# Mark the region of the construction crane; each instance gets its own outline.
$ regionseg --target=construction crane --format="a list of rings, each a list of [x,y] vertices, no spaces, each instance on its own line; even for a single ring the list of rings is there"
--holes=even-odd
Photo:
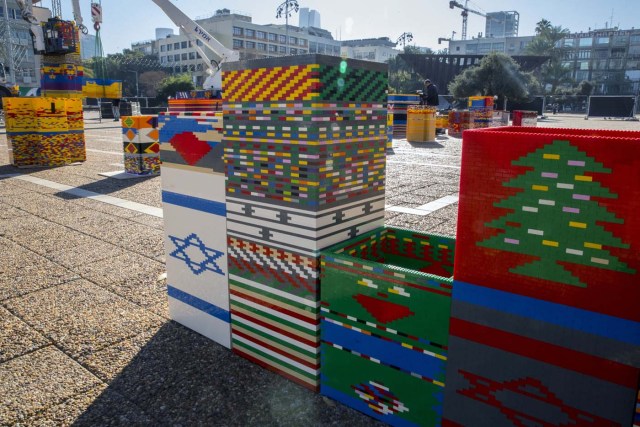
[[[469,0],[465,0],[465,4],[464,5],[454,0],[450,0],[449,5],[450,9],[458,8],[462,9],[461,15],[463,18],[462,25],[462,29],[461,40],[466,40],[467,36],[467,21],[469,12],[486,18],[488,16],[481,12],[468,8],[468,4]]]

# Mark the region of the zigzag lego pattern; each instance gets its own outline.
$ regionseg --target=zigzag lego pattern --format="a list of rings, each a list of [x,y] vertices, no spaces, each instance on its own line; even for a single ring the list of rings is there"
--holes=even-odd
[[[318,301],[319,251],[327,246],[368,231],[382,223],[384,216],[384,196],[386,111],[385,107],[386,73],[378,64],[344,61],[318,55],[251,61],[234,71],[235,64],[224,65],[223,86],[226,101],[223,108],[225,120],[224,139],[227,182],[226,190],[232,323],[232,347],[234,352],[314,390],[318,389],[319,363],[319,316]]]
[[[271,100],[288,101],[303,101],[320,100],[374,102],[386,102],[387,77],[385,73],[358,67],[350,67],[345,60],[344,66],[316,63],[300,65],[289,65],[228,71],[223,74],[224,97],[226,101],[233,102],[267,101]]]
[[[155,175],[160,173],[160,145],[158,141],[159,136],[157,116],[123,116],[121,120],[123,143],[125,172],[138,175]]]
[[[480,419],[492,425],[511,425],[521,419],[534,424],[559,425],[588,422],[594,425],[632,425],[640,377],[640,316],[638,311],[640,262],[640,189],[631,183],[640,182],[640,132],[630,132],[510,127],[467,131],[464,136],[459,215],[460,232],[457,241],[444,412],[444,419],[457,425],[469,425]]]
[[[82,105],[80,99],[42,98],[12,98],[4,97],[3,101],[7,132],[10,163],[18,167],[36,166],[41,167],[60,166],[71,163],[86,160],[86,154],[84,137]]]
[[[321,393],[392,425],[439,425],[441,416],[445,368],[447,359],[449,319],[455,239],[440,236],[424,234],[398,228],[381,228],[327,249],[322,253],[321,300]],[[401,405],[387,408],[371,404],[372,395],[362,392],[364,383],[394,395]]]

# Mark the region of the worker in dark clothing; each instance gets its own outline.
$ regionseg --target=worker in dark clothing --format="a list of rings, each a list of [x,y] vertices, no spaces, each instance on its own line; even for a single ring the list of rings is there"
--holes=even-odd
[[[114,121],[119,121],[120,119],[120,101],[122,101],[118,98],[114,98],[113,100],[112,98],[112,112],[114,117]]]
[[[438,106],[439,104],[438,90],[436,85],[432,83],[430,79],[426,79],[424,82],[425,88],[421,95],[421,105],[434,106]]]

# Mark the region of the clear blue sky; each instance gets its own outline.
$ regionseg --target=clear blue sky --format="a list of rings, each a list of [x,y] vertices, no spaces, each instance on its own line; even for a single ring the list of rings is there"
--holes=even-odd
[[[447,46],[437,44],[438,37],[449,37],[456,30],[455,39],[460,39],[462,20],[459,9],[449,9],[449,0],[398,0],[394,2],[387,0],[297,0],[301,7],[307,7],[320,11],[322,27],[330,31],[335,38],[344,40],[386,36],[395,41],[403,32],[411,32],[415,38],[411,44],[430,47],[436,50]],[[484,12],[515,10],[520,13],[520,35],[532,35],[536,22],[545,17],[554,24],[568,28],[573,32],[586,31],[590,28],[604,28],[605,23],[610,23],[613,12],[613,25],[625,29],[640,27],[640,3],[636,0],[520,0],[474,0],[469,2],[470,8]],[[155,27],[174,27],[168,17],[150,0],[103,0],[103,21],[101,35],[105,53],[115,53],[130,47],[131,42],[155,38]],[[283,1],[245,0],[174,0],[175,4],[192,18],[211,16],[216,9],[225,8],[249,14],[256,24],[284,23],[284,19],[275,19],[276,9]],[[485,18],[470,13],[468,20],[468,37],[484,32]],[[94,34],[90,14],[90,0],[80,0],[85,22],[90,29],[90,34]],[[62,0],[63,19],[72,19],[71,0]],[[295,13],[290,19],[291,24],[298,25],[298,17]],[[51,7],[51,0],[42,0],[41,6]]]

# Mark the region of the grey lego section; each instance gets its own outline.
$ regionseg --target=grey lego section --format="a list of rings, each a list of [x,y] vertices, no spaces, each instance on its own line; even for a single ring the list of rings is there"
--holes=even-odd
[[[640,348],[624,342],[614,340],[530,318],[523,317],[499,311],[462,301],[456,300],[452,307],[452,317],[501,330],[507,332],[545,342],[602,358],[632,366],[640,367]]]
[[[530,425],[579,425],[580,421],[592,419],[601,422],[617,423],[622,426],[631,425],[632,414],[629,409],[634,407],[638,391],[569,370],[460,338],[451,336],[449,342],[449,350],[444,403],[444,418],[459,423],[464,426],[487,426],[497,427],[517,425],[515,417],[523,421],[529,418]],[[460,394],[472,390],[483,390],[483,398],[475,399]],[[462,371],[481,377],[475,385],[463,376]],[[527,381],[527,386],[517,381]],[[573,411],[573,421],[568,414]],[[539,420],[534,423],[531,418]]]

